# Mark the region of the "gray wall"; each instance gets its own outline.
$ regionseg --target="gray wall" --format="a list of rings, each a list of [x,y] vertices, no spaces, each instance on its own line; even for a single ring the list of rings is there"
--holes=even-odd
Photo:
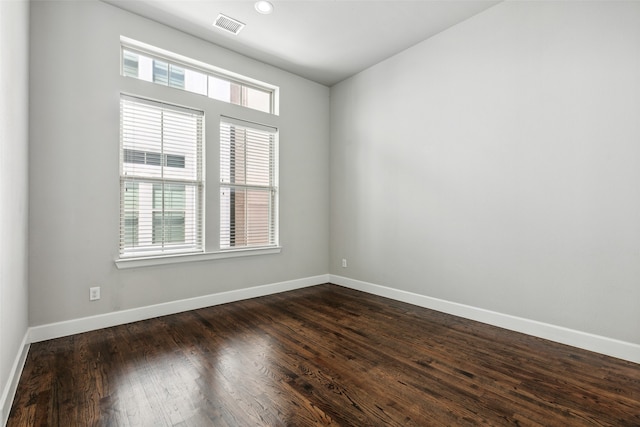
[[[30,287],[29,312],[31,326],[222,292],[324,274],[328,272],[329,196],[329,88],[255,61],[100,2],[37,1],[32,4],[31,39],[31,90]],[[217,125],[220,114],[242,117],[280,127],[280,241],[283,248],[280,254],[118,270],[113,262],[118,256],[119,218],[119,96],[121,91],[168,101],[205,110],[207,131],[207,199],[208,237],[211,244],[217,225]],[[281,87],[280,117],[274,116],[211,100],[205,97],[119,76],[120,39],[122,35]],[[89,286],[102,286],[102,299],[91,303],[88,298]]]
[[[9,387],[9,375],[17,355],[22,351],[21,344],[28,326],[27,233],[28,215],[28,92],[29,5],[28,1],[20,1],[8,2],[0,1],[0,75],[0,397],[4,396],[5,387]],[[12,402],[4,402],[0,399],[0,425],[8,415],[6,411]],[[2,403],[6,403],[7,407],[2,407]]]
[[[331,273],[433,297],[635,343],[640,343],[640,58],[640,2],[504,2],[331,88]],[[348,258],[349,268],[340,268],[340,258]]]

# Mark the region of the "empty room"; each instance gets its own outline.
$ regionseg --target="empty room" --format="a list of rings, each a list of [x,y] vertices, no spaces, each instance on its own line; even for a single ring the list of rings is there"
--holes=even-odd
[[[353,0],[191,1],[119,0],[0,0],[0,426],[457,426],[468,425],[573,426],[640,426],[640,1]]]

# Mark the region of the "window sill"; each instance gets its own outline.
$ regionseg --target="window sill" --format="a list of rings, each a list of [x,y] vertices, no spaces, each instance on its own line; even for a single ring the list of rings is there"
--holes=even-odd
[[[251,256],[259,255],[276,254],[281,252],[281,247],[277,246],[275,247],[239,249],[214,252],[190,254],[177,254],[143,257],[121,258],[114,261],[118,269],[124,269],[160,265],[189,262]]]

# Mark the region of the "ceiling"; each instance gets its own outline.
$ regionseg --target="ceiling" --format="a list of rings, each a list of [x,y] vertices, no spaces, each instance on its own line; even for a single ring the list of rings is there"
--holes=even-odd
[[[164,24],[260,61],[288,71],[325,85],[331,86],[500,2],[499,0],[271,0],[275,9],[271,15],[261,15],[254,9],[254,0],[216,1],[192,0],[102,0],[108,3]],[[212,26],[219,12],[247,24],[237,36]]]

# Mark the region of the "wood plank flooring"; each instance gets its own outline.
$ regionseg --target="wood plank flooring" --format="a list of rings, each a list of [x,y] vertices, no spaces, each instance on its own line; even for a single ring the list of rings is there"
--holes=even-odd
[[[270,296],[202,309],[33,344],[30,349],[7,426],[444,426],[489,425],[551,426],[640,426],[640,365],[596,354],[334,285],[328,284]]]

